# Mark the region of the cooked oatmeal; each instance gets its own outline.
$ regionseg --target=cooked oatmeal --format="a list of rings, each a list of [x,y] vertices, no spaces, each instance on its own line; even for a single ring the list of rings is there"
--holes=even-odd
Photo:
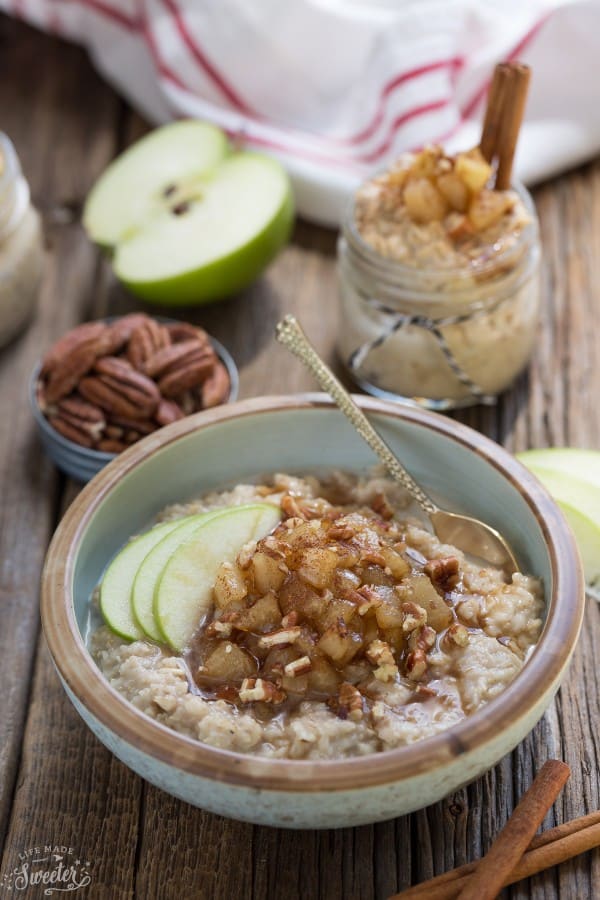
[[[379,752],[421,740],[459,722],[501,692],[516,677],[540,635],[544,599],[539,579],[516,573],[508,585],[499,571],[474,564],[455,548],[441,543],[409,514],[403,490],[386,479],[334,474],[321,480],[278,475],[260,485],[245,485],[164,510],[163,519],[257,501],[275,503],[281,508],[282,522],[265,538],[243,547],[234,562],[221,564],[214,586],[212,607],[182,655],[147,639],[128,643],[103,626],[92,635],[92,654],[110,684],[142,712],[183,734],[216,747],[261,756],[300,759],[340,758]]]

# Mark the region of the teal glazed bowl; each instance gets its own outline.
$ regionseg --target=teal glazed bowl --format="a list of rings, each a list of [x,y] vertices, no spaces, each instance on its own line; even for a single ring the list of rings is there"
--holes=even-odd
[[[445,731],[411,745],[373,755],[332,761],[267,759],[216,749],[175,733],[137,710],[107,684],[88,651],[85,638],[91,595],[108,562],[132,534],[144,528],[166,504],[189,499],[208,490],[272,471],[306,472],[326,468],[365,470],[374,464],[373,455],[343,416],[323,394],[251,399],[190,416],[156,432],[118,456],[85,487],[69,508],[51,543],[43,573],[41,611],[47,643],[68,697],[94,733],[119,759],[150,782],[192,804],[223,815],[255,823],[298,828],[325,828],[357,825],[392,818],[437,801],[485,772],[518,744],[541,717],[563,678],[580,630],[584,606],[583,574],[574,539],[561,513],[541,484],[504,449],[471,429],[433,413],[360,396],[357,401],[412,474],[438,502],[488,521],[508,539],[524,570],[543,578],[547,611],[542,635],[521,673],[504,691],[474,714]]]

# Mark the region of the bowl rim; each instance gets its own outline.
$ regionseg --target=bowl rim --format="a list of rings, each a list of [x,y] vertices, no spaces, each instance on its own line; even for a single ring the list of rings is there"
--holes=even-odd
[[[214,427],[227,420],[282,411],[336,409],[328,395],[305,393],[295,395],[252,398],[194,414],[165,427],[135,444],[115,458],[82,489],[65,514],[52,539],[42,573],[41,614],[44,633],[57,670],[72,695],[94,718],[119,738],[149,756],[192,775],[239,786],[271,791],[326,792],[379,786],[420,775],[452,762],[461,755],[484,747],[490,740],[528,716],[560,677],[572,654],[583,620],[585,597],[583,572],[574,537],[561,511],[538,480],[504,448],[467,426],[427,410],[362,396],[354,398],[365,412],[400,419],[441,433],[485,459],[518,490],[538,522],[548,549],[553,585],[543,632],[523,671],[498,695],[477,712],[448,729],[416,743],[375,754],[338,760],[308,761],[259,757],[215,748],[178,733],[145,715],[107,683],[84,643],[75,618],[71,587],[78,548],[92,516],[121,479],[157,451],[198,430]]]
[[[46,438],[70,453],[74,453],[83,459],[104,466],[117,457],[118,453],[108,452],[82,446],[60,434],[51,424],[42,411],[37,400],[36,388],[43,361],[38,360],[33,369],[29,379],[28,392],[30,407],[38,428],[42,431]],[[208,337],[217,355],[227,370],[230,380],[230,390],[228,398],[222,405],[226,405],[236,401],[239,391],[239,372],[236,364],[231,354],[223,344],[207,332]],[[160,316],[153,316],[155,320],[165,324],[176,323],[182,321]],[[112,316],[92,321],[113,322],[123,316]],[[157,431],[167,426],[160,426]]]

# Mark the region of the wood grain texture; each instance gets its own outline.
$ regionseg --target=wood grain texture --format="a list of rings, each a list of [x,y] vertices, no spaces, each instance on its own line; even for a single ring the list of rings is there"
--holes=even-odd
[[[27,375],[42,349],[77,320],[139,308],[112,280],[108,266],[87,242],[78,223],[78,213],[89,186],[118,148],[143,133],[146,128],[95,75],[83,52],[0,17],[0,124],[13,138],[44,219],[50,250],[39,313],[28,333],[0,355],[1,603],[0,651],[4,710],[0,722],[0,838],[4,838],[0,873],[9,870],[24,847],[56,841],[77,847],[91,860],[92,886],[79,894],[91,898],[296,900],[376,900],[477,857],[485,851],[546,758],[563,757],[573,770],[572,778],[545,822],[549,826],[600,807],[600,675],[600,607],[589,603],[582,636],[567,678],[554,703],[528,738],[487,775],[431,808],[379,825],[327,832],[288,832],[229,821],[190,807],[140,780],[106,751],[83,725],[64,695],[38,631],[37,588],[43,556],[54,524],[76,489],[59,478],[43,458],[24,399]],[[600,448],[600,343],[594,329],[600,273],[600,164],[595,162],[536,190],[544,245],[544,314],[536,355],[528,371],[494,408],[474,408],[456,417],[516,451],[530,446],[565,445]],[[310,375],[271,340],[274,324],[284,312],[295,312],[324,358],[333,363],[337,313],[334,234],[299,223],[290,246],[251,289],[227,303],[191,314],[230,349],[241,368],[241,397],[312,389]],[[586,900],[600,896],[600,853],[594,852],[508,890],[505,896],[520,900]]]

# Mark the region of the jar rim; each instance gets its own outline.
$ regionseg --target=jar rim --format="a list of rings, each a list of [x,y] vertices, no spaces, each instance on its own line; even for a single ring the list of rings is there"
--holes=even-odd
[[[341,233],[351,249],[366,266],[376,271],[382,279],[404,284],[417,283],[424,276],[431,278],[438,277],[445,282],[449,280],[455,283],[470,282],[474,276],[482,280],[493,279],[495,273],[501,274],[508,263],[514,268],[515,258],[519,259],[525,250],[536,242],[539,233],[537,212],[531,195],[522,183],[516,180],[511,183],[511,188],[521,199],[531,219],[515,236],[514,242],[495,253],[485,263],[469,266],[458,266],[439,268],[433,266],[423,267],[407,264],[380,253],[365,241],[357,227],[355,218],[356,192],[352,195],[342,222]],[[371,180],[367,179],[363,184]]]

